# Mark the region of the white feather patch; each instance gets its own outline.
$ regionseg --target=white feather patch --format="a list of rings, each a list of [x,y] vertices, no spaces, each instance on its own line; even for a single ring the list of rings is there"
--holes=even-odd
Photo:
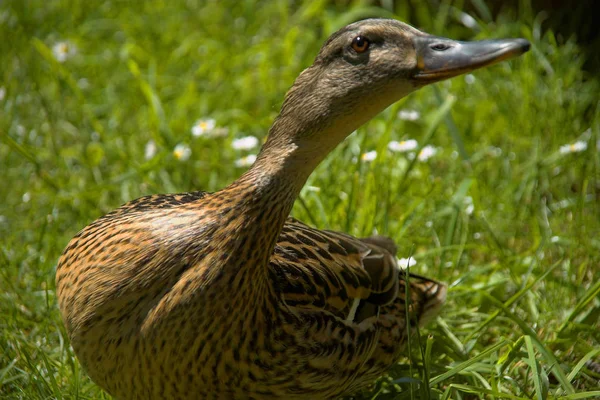
[[[355,318],[355,315],[361,299],[359,298],[355,298],[353,301],[351,308],[346,319],[346,321],[351,322],[353,322]]]

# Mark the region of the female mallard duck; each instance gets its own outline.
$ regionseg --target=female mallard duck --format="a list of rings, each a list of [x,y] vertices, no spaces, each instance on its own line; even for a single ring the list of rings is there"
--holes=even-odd
[[[525,39],[486,41],[467,43],[431,36],[398,21],[375,19],[354,23],[333,34],[324,44],[313,65],[300,74],[287,96],[253,167],[222,191],[147,196],[130,202],[92,223],[72,239],[58,263],[56,282],[60,310],[74,350],[92,380],[119,399],[257,398],[330,398],[350,393],[367,385],[398,360],[409,330],[434,312],[444,301],[447,287],[439,282],[401,272],[395,262],[395,244],[385,237],[358,239],[341,233],[317,230],[287,217],[298,194],[313,169],[346,136],[395,101],[423,86],[525,53],[530,46]]]

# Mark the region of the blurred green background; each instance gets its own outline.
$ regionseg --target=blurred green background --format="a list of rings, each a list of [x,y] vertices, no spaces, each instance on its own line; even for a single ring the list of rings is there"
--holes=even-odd
[[[218,190],[241,174],[258,149],[245,137],[254,136],[261,143],[293,79],[310,64],[326,37],[348,23],[367,17],[397,18],[433,34],[459,39],[524,37],[532,41],[532,50],[521,58],[423,89],[394,105],[343,142],[313,174],[294,209],[294,216],[312,225],[363,236],[376,232],[391,236],[399,245],[398,258],[415,257],[413,270],[451,283],[448,306],[411,347],[405,360],[358,398],[600,398],[600,138],[597,29],[593,24],[593,2],[448,0],[366,1],[119,1],[17,0],[0,2],[0,169],[4,183],[0,192],[0,398],[108,398],[83,373],[69,346],[54,297],[54,271],[58,257],[72,236],[94,219],[129,200],[145,194],[194,190]],[[418,141],[417,149],[401,152],[412,140]]]

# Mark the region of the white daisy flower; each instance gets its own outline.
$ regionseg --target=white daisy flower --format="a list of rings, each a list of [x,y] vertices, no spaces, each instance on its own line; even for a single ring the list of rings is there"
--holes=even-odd
[[[477,27],[477,23],[475,19],[467,13],[461,12],[460,17],[459,17],[464,26],[473,29]]]
[[[197,137],[202,136],[210,132],[214,129],[216,125],[216,121],[213,119],[198,119],[194,124],[191,130],[193,136]]]
[[[173,156],[180,161],[185,161],[189,159],[191,155],[192,151],[191,151],[190,147],[184,144],[181,143],[176,145],[173,151]]]
[[[253,136],[248,136],[233,140],[232,145],[232,147],[236,150],[249,150],[254,148],[258,146],[259,142],[258,138],[257,138]]]
[[[414,110],[402,110],[398,113],[398,117],[403,120],[412,121],[418,120],[420,118],[420,114],[418,111]]]
[[[156,155],[157,149],[156,143],[152,140],[149,140],[146,144],[145,146],[144,157],[147,161],[151,159]]]
[[[403,269],[414,266],[418,262],[413,258],[415,257],[412,257],[408,258],[401,258],[397,259],[397,263],[400,268]]]
[[[21,137],[23,137],[24,136],[26,132],[26,128],[22,125],[21,124],[17,124],[16,129],[16,133]]]
[[[467,215],[472,215],[474,210],[474,206],[472,197],[470,196],[466,196],[463,201],[463,202],[465,206],[465,211]]]
[[[52,47],[52,51],[54,56],[58,62],[62,63],[77,53],[76,47],[70,43],[65,41],[66,42],[58,42]]]
[[[361,160],[364,162],[371,162],[376,159],[377,156],[377,152],[374,150],[362,154],[361,156]]]
[[[236,167],[248,167],[252,165],[255,161],[256,159],[256,155],[252,154],[251,154],[234,161],[234,163]]]
[[[575,153],[584,151],[588,148],[587,142],[580,140],[573,143],[561,146],[559,150],[561,154]]]
[[[412,139],[408,139],[408,140],[397,142],[399,141],[392,141],[388,143],[388,148],[390,151],[397,152],[406,152],[411,151],[417,148],[418,147],[418,143],[416,140]]]
[[[438,150],[433,146],[429,145],[428,145],[424,147],[423,147],[419,153],[418,156],[418,160],[422,162],[424,162],[436,154]]]
[[[90,83],[89,83],[88,79],[84,78],[82,78],[77,81],[77,84],[79,88],[84,90],[89,88],[90,87]]]

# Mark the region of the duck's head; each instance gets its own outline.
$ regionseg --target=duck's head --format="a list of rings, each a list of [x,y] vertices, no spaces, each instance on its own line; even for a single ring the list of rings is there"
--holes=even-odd
[[[303,71],[287,95],[279,117],[271,132],[271,141],[278,142],[278,136],[282,134],[295,146],[307,149],[306,153],[316,153],[318,148],[327,153],[348,134],[391,104],[415,90],[428,84],[453,77],[521,55],[529,49],[529,42],[524,39],[512,39],[463,42],[429,35],[399,21],[386,19],[368,19],[348,25],[335,33],[324,43],[312,66]]]

